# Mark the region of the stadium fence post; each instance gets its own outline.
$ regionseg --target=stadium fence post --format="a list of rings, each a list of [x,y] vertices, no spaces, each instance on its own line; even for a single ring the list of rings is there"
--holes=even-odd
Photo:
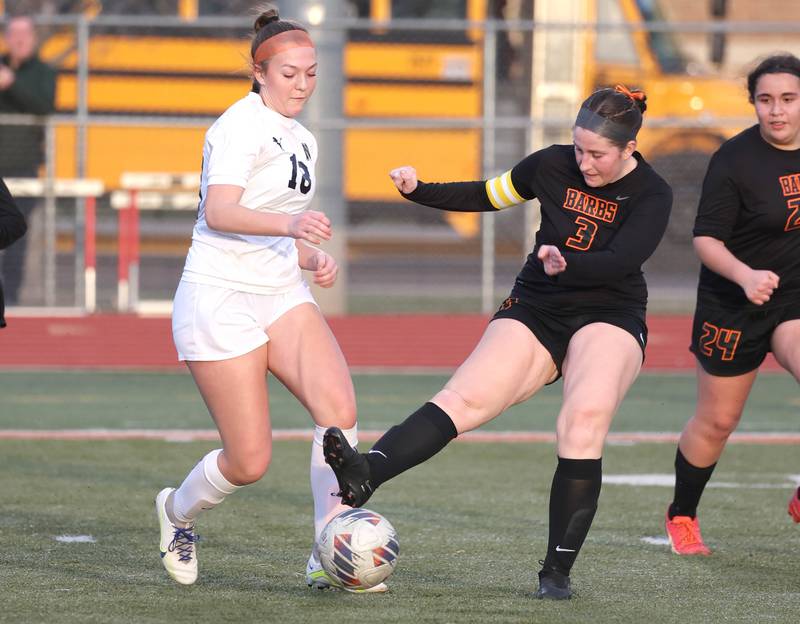
[[[131,191],[131,196],[129,210],[129,238],[128,257],[129,267],[128,271],[129,287],[129,310],[136,310],[139,302],[139,277],[140,247],[140,231],[139,208],[138,202],[139,196],[135,189]]]
[[[84,209],[85,215],[84,228],[84,308],[88,313],[92,313],[96,311],[96,197],[86,197]]]
[[[117,288],[117,305],[118,311],[123,312],[128,310],[129,306],[129,257],[128,253],[129,227],[129,212],[127,206],[122,206],[118,212],[118,265]]]

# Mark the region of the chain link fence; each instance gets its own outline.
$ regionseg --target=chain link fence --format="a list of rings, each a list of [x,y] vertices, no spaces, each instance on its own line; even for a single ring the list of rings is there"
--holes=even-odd
[[[505,171],[534,149],[556,142],[569,142],[572,121],[580,101],[596,87],[623,82],[646,88],[649,107],[639,145],[646,158],[674,186],[674,214],[661,247],[646,266],[654,311],[689,311],[698,268],[691,246],[691,228],[706,162],[721,142],[756,121],[744,91],[744,77],[754,58],[780,49],[800,54],[799,11],[794,2],[784,2],[785,23],[759,21],[749,14],[725,23],[690,7],[678,15],[643,10],[673,3],[639,2],[639,21],[622,11],[620,0],[598,1],[596,20],[542,18],[523,2],[511,18],[476,24],[441,14],[376,24],[367,20],[366,3],[345,3],[340,16],[311,27],[321,58],[318,104],[301,119],[334,157],[319,161],[318,174],[339,157],[341,176],[317,196],[317,208],[338,210],[334,220],[342,247],[336,251],[346,270],[338,312],[487,311],[504,297],[529,250],[537,224],[535,203],[487,216],[451,215],[400,201],[386,174],[391,166],[415,164],[423,180],[477,180]],[[252,3],[199,1],[196,21],[177,19],[178,2],[102,2],[102,13],[91,18],[63,14],[87,9],[87,2],[6,3],[8,12],[39,8],[42,57],[58,70],[57,114],[25,122],[49,129],[40,140],[46,157],[40,169],[22,174],[46,180],[88,178],[101,181],[105,192],[96,201],[96,306],[103,311],[120,308],[120,203],[111,202],[126,173],[142,173],[198,176],[204,131],[220,113],[249,90],[247,35],[251,19],[242,17]],[[73,197],[31,199],[31,221],[19,294],[11,304],[19,306],[85,306],[85,204]],[[166,200],[139,206],[136,298],[127,305],[170,300],[180,275],[194,220],[194,206]],[[154,192],[166,197],[194,190],[163,185]],[[19,119],[1,116],[0,126],[13,126]]]

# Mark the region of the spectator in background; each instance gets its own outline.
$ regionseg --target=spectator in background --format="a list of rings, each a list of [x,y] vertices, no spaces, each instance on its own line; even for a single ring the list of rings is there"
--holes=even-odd
[[[15,203],[8,189],[0,177],[0,249],[4,249],[24,236],[27,228],[25,220],[21,212]],[[4,302],[2,286],[0,284],[0,328],[6,327],[6,323],[4,317]]]
[[[55,71],[38,58],[36,29],[30,16],[18,16],[10,19],[5,27],[4,40],[6,52],[0,59],[0,114],[25,114],[46,115],[54,112],[55,96]],[[40,165],[44,162],[43,137],[43,127],[39,125],[11,125],[0,123],[0,177],[38,177]],[[2,260],[2,282],[7,302],[12,305],[18,302],[19,289],[23,281],[26,239],[22,238],[4,252]],[[25,218],[29,218],[37,200],[32,198],[17,199],[17,204]]]

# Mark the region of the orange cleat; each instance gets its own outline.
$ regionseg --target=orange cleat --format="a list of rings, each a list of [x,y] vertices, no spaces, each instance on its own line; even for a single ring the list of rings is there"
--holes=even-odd
[[[702,555],[707,556],[711,554],[711,550],[704,544],[701,534],[698,519],[687,516],[675,516],[671,520],[667,514],[665,521],[666,532],[670,542],[672,552],[679,555]]]
[[[795,523],[800,523],[800,488],[799,486],[792,496],[789,502],[788,508],[788,512],[790,516],[791,516]]]

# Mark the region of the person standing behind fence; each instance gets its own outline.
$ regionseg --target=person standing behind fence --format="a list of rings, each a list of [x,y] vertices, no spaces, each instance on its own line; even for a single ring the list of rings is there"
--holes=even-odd
[[[749,99],[754,105],[758,123],[725,142],[713,156],[708,166],[694,228],[694,247],[702,263],[690,348],[697,360],[697,402],[695,412],[681,434],[675,460],[676,485],[673,500],[667,510],[665,525],[673,553],[681,555],[709,555],[711,551],[704,543],[697,518],[697,506],[730,434],[736,429],[760,365],[771,350],[779,364],[800,382],[800,59],[790,54],[767,57],[748,76]],[[789,503],[795,506],[800,520],[800,504]]]
[[[10,19],[5,28],[4,39],[7,52],[0,59],[0,114],[22,114],[45,115],[52,113],[55,107],[55,71],[39,59],[37,47],[37,34],[32,18],[28,16],[17,16]],[[0,177],[38,177],[40,167],[44,161],[44,133],[42,125],[17,125],[0,123]],[[22,238],[4,252],[2,260],[2,278],[7,303],[13,305],[18,303],[19,291],[23,281],[27,238]],[[37,202],[35,198],[17,198],[17,203],[24,216],[28,219]]]
[[[307,585],[323,589],[333,584],[319,564],[315,542],[328,520],[345,509],[333,495],[338,489],[336,478],[322,456],[322,436],[328,426],[342,427],[350,443],[356,444],[356,408],[353,386],[345,359],[301,274],[301,268],[313,272],[314,282],[323,287],[333,286],[339,268],[331,256],[311,245],[332,238],[330,221],[323,212],[307,210],[316,190],[315,167],[318,151],[314,136],[295,120],[314,91],[317,69],[316,51],[309,35],[301,25],[279,19],[276,9],[268,6],[257,19],[251,48],[254,91],[234,104],[208,130],[203,151],[200,206],[190,249],[174,301],[173,336],[180,360],[185,361],[220,433],[223,447],[204,456],[177,489],[165,488],[157,495],[156,510],[161,529],[160,555],[169,575],[180,584],[191,584],[198,578],[194,528],[197,518],[243,486],[260,480],[271,461],[272,441],[266,377],[270,372],[290,390],[310,413],[316,425],[311,452],[311,486],[314,502],[315,543],[306,568]],[[386,591],[383,583],[374,591]]]
[[[27,229],[25,218],[15,203],[4,181],[0,177],[0,249],[4,249],[18,240],[23,237]],[[4,298],[2,284],[0,284],[0,329],[6,326],[4,315]]]

